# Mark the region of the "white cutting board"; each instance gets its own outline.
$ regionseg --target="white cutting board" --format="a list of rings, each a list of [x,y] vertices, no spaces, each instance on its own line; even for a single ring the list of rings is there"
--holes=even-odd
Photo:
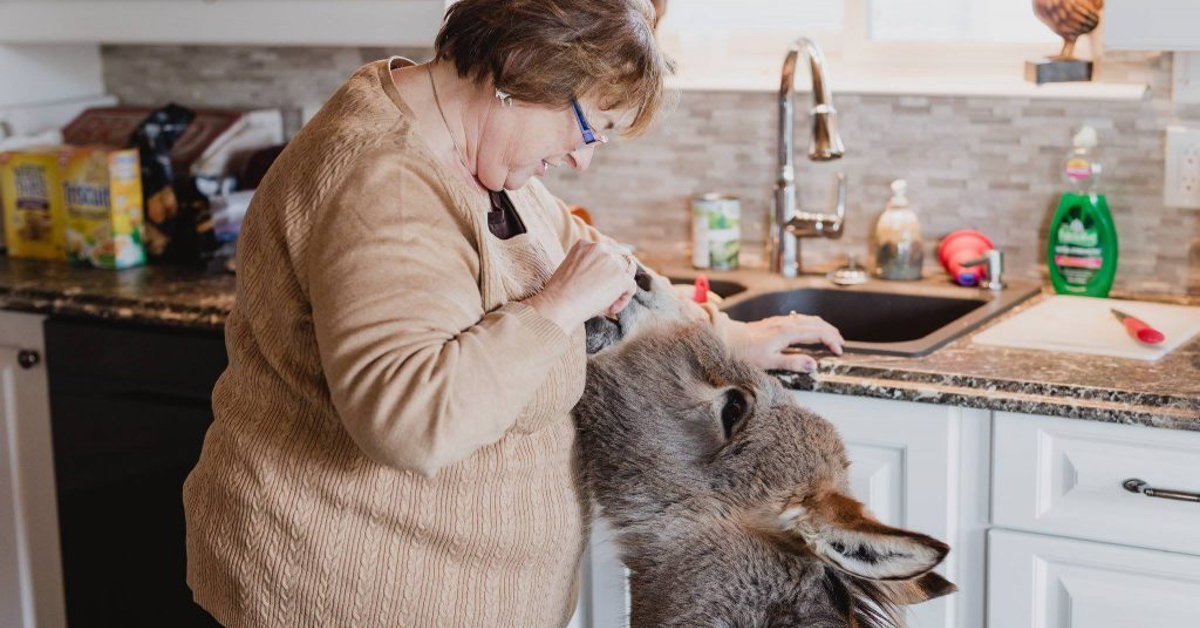
[[[976,335],[973,340],[979,344],[1119,357],[1154,361],[1188,341],[1200,332],[1200,307],[1148,302],[1054,295]],[[1165,341],[1158,345],[1146,345],[1129,336],[1124,326],[1111,312],[1112,307],[1138,318],[1165,334]]]

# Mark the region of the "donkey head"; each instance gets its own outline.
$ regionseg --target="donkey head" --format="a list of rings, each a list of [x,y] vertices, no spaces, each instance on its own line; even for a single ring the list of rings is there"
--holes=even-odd
[[[733,357],[704,323],[655,324],[590,358],[587,388],[576,410],[587,484],[617,531],[625,562],[633,570],[635,626],[899,626],[895,605],[914,603],[954,591],[954,586],[931,571],[947,554],[949,547],[933,538],[882,524],[849,495],[846,452],[836,429],[824,419],[796,405],[775,378]]]

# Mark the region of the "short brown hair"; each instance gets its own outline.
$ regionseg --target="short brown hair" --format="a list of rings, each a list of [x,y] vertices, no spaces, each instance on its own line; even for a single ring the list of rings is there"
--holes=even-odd
[[[633,136],[645,131],[664,103],[664,78],[671,68],[654,37],[656,13],[649,0],[460,0],[448,9],[435,43],[435,59],[453,61],[459,75],[481,84],[487,80],[519,100],[543,105],[567,107],[571,98],[593,97],[602,110],[626,109],[632,111],[633,118],[625,132]]]

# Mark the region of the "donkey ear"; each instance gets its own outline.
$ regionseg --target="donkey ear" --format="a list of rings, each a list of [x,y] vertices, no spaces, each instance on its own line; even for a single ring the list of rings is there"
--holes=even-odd
[[[950,549],[946,544],[925,535],[884,525],[867,513],[862,504],[839,492],[831,491],[791,501],[780,516],[786,531],[802,536],[809,549],[826,562],[849,574],[872,580],[909,580],[925,575],[944,559]]]
[[[913,580],[895,581],[879,581],[875,584],[882,589],[891,603],[901,605],[911,605],[937,598],[958,591],[956,586],[935,572],[931,571]]]

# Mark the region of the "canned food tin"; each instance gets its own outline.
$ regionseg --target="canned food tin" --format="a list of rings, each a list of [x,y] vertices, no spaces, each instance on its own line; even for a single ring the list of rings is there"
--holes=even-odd
[[[692,199],[693,223],[693,265],[697,268],[706,268],[716,270],[731,270],[737,268],[740,249],[740,201],[736,197],[714,193],[709,193]]]

